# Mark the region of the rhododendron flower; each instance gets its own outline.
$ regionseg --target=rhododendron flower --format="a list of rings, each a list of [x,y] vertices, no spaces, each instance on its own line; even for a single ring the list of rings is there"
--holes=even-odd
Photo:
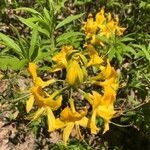
[[[101,11],[97,13],[95,19],[96,17],[96,22],[98,27],[101,28],[101,24],[102,25],[105,23],[106,19],[104,15],[104,7],[100,10]]]
[[[55,62],[56,62],[56,64],[52,70],[53,72],[61,70],[65,68],[67,68],[68,62],[67,64],[66,56],[69,51],[73,51],[73,47],[71,46],[63,46],[60,52],[51,59]]]
[[[104,93],[106,94],[102,96],[102,95],[95,91],[92,91],[92,94],[88,94],[88,95],[86,94],[85,98],[87,99],[92,106],[92,114],[91,119],[89,124],[90,130],[91,128],[91,133],[96,134],[99,130],[97,126],[96,125],[96,116],[99,116],[103,118],[104,120],[104,129],[103,133],[105,133],[108,129],[109,131],[109,123],[111,119],[115,113],[114,109],[113,104],[110,99],[113,98],[108,93]],[[111,103],[108,103],[109,102]]]
[[[104,8],[103,8],[96,14],[95,19],[94,21],[94,19],[91,14],[90,16],[89,14],[89,16],[86,23],[85,24],[83,28],[84,31],[86,35],[87,40],[88,39],[90,39],[90,43],[96,45],[104,46],[104,44],[101,40],[97,38],[97,35],[105,37],[108,39],[114,36],[114,35],[121,36],[125,30],[125,28],[123,28],[118,25],[119,23],[118,15],[114,20],[112,17],[110,13],[108,13],[108,14],[104,12]]]
[[[28,71],[29,71],[32,76],[33,80],[34,86],[40,86],[45,87],[55,82],[56,80],[55,79],[51,79],[47,81],[43,81],[40,77],[37,76],[37,67],[35,63],[29,63]]]
[[[99,65],[102,64],[103,60],[100,56],[99,58],[98,52],[95,50],[94,45],[93,47],[90,43],[88,46],[87,44],[87,47],[90,59],[87,65],[87,67],[95,65]]]
[[[87,20],[87,21],[84,26],[83,28],[84,32],[85,30],[86,38],[88,38],[92,37],[92,35],[96,34],[97,28],[97,24],[92,17],[92,15],[90,14]]]
[[[54,93],[51,95],[50,95],[42,90],[42,88],[38,86],[34,86],[36,87],[32,87],[32,94],[30,98],[29,99],[26,104],[26,108],[27,112],[30,112],[31,108],[32,109],[34,101],[35,101],[39,108],[32,118],[32,120],[35,120],[36,119],[46,112],[46,114],[48,118],[48,130],[50,131],[54,131],[55,129],[55,118],[53,113],[52,110],[57,110],[61,105],[62,100],[62,96],[57,96],[57,99],[56,97],[54,101],[54,97],[59,93]]]
[[[47,81],[43,81],[40,77],[37,76],[36,68],[37,69],[36,65],[33,63],[29,63],[29,67],[28,69],[32,76],[34,85],[33,86],[31,89],[31,94],[29,98],[26,102],[26,111],[28,114],[31,110],[35,101],[39,108],[38,109],[34,114],[32,117],[32,121],[38,118],[46,113],[48,122],[48,130],[50,131],[54,131],[55,129],[55,117],[52,111],[52,110],[56,110],[61,106],[62,96],[55,96],[59,93],[57,92],[55,92],[51,95],[50,95],[46,92],[42,90],[42,88],[48,86],[48,85],[53,83],[56,81],[53,79]],[[55,101],[54,99],[55,97]]]
[[[61,112],[60,117],[61,118],[56,119],[56,128],[64,128],[63,131],[63,140],[66,146],[69,137],[73,128],[75,128],[78,138],[81,137],[82,137],[79,126],[86,127],[87,127],[88,123],[88,119],[89,118],[85,117],[87,113],[87,112],[86,108],[84,108],[78,112],[75,110],[73,102],[71,102],[72,104],[71,103],[71,108],[67,107]]]

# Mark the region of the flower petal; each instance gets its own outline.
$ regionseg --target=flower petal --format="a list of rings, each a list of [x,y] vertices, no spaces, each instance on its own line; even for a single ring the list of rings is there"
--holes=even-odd
[[[83,117],[82,119],[78,121],[78,124],[82,126],[83,127],[87,127],[88,122],[88,118],[87,117]]]
[[[96,125],[96,110],[94,110],[92,114],[91,120],[89,126],[90,124],[91,133],[93,134],[97,134],[97,133],[99,130]]]
[[[35,84],[38,86],[42,86],[43,88],[55,82],[55,79],[51,79],[47,81],[43,81],[40,77],[37,77],[35,80]]]
[[[47,115],[48,131],[50,132],[55,130],[55,117],[51,109],[49,108],[51,107],[46,107]]]
[[[109,122],[105,120],[104,121],[104,129],[103,134],[107,131],[109,130]]]
[[[66,127],[64,128],[63,135],[63,140],[65,144],[66,145],[69,137],[74,126],[74,123],[68,123]]]
[[[26,112],[29,113],[33,106],[34,100],[34,96],[32,94],[26,102]]]
[[[66,124],[58,118],[55,120],[55,129],[59,129],[63,128]]]
[[[37,76],[37,71],[36,73],[37,67],[35,63],[29,63],[29,65],[28,69],[31,74],[33,78],[33,80],[35,80]]]

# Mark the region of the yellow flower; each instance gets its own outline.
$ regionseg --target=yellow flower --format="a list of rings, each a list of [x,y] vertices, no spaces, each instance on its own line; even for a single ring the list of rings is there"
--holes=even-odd
[[[109,60],[107,60],[107,64],[106,67],[102,68],[101,75],[102,75],[104,79],[112,78],[116,78],[117,76],[117,74],[114,68],[112,67],[111,66],[109,62]]]
[[[84,26],[83,28],[84,32],[85,30],[86,38],[88,38],[92,37],[92,35],[96,34],[97,28],[97,24],[92,17],[92,15],[90,14],[87,20],[87,21]]]
[[[102,27],[100,26],[105,23],[106,19],[104,15],[104,7],[100,10],[101,11],[97,13],[96,16],[96,22],[98,26],[98,27]]]
[[[63,140],[65,144],[66,145],[70,135],[73,128],[75,128],[77,135],[78,139],[80,137],[82,137],[81,134],[79,126],[86,127],[87,127],[88,122],[88,118],[86,117],[85,117],[87,113],[87,110],[85,108],[82,110],[81,110],[78,112],[75,110],[73,102],[71,102],[72,104],[71,103],[71,108],[67,107],[61,112],[60,117],[61,118],[56,119],[56,128],[63,128],[64,126],[63,133]]]
[[[74,85],[80,83],[82,83],[83,82],[85,73],[84,72],[81,68],[79,64],[76,60],[72,60],[69,64],[67,68],[67,72],[66,79],[69,84],[70,85]]]
[[[119,22],[119,20],[118,15],[115,19],[116,19],[116,34],[119,36],[121,36],[124,32],[126,29],[127,28],[120,27],[118,26]]]
[[[73,51],[73,47],[71,46],[63,46],[60,52],[51,59],[56,62],[56,64],[52,70],[53,70],[53,72],[61,70],[67,67],[68,63],[67,64],[66,56],[68,52]]]
[[[96,125],[96,116],[99,116],[103,118],[104,120],[104,130],[103,134],[104,133],[109,129],[109,122],[115,113],[113,106],[113,104],[114,103],[110,102],[112,98],[110,94],[109,96],[109,93],[105,93],[103,96],[98,93],[99,92],[93,91],[92,90],[92,94],[93,95],[89,94],[89,98],[87,99],[92,106],[92,114],[90,122],[91,133],[96,134],[99,130]],[[109,102],[111,103],[108,103]]]
[[[38,109],[31,118],[32,118],[31,122],[32,121],[38,118],[46,113],[48,122],[48,130],[50,131],[54,131],[55,129],[55,117],[52,111],[52,110],[56,110],[61,106],[62,96],[58,96],[56,100],[54,100],[54,99],[58,93],[59,92],[55,92],[51,95],[50,95],[41,89],[55,82],[55,79],[51,79],[47,81],[43,81],[40,77],[37,76],[37,66],[33,63],[29,63],[29,67],[28,69],[32,76],[34,85],[33,86],[31,89],[31,95],[27,101],[26,102],[26,111],[28,114],[31,110],[35,101],[39,108]]]
[[[111,36],[115,34],[116,29],[115,22],[112,20],[110,20],[110,21],[106,23],[106,25],[101,26],[100,34],[104,36],[106,36],[106,38],[110,38]]]
[[[55,79],[51,79],[47,81],[43,81],[40,77],[37,76],[37,70],[36,72],[37,68],[37,67],[35,63],[29,63],[28,71],[29,69],[29,71],[32,76],[34,85],[33,84],[33,88],[31,88],[31,93],[32,93],[28,100],[26,102],[26,112],[29,113],[33,106],[34,102],[34,96],[32,90],[36,88],[38,88],[45,87],[55,82]]]
[[[29,63],[28,71],[29,71],[33,79],[34,85],[36,86],[40,86],[45,87],[55,82],[55,79],[51,79],[47,81],[43,81],[40,77],[37,76],[37,67],[35,63]]]
[[[95,50],[94,45],[93,47],[90,43],[88,46],[87,44],[87,47],[90,59],[87,65],[87,67],[94,65],[100,65],[103,61],[103,60],[100,56],[99,58],[98,52]]]
[[[109,123],[110,121],[113,117],[115,113],[114,108],[114,106],[110,104],[111,105],[99,105],[97,109],[97,115],[103,118],[104,120],[104,129],[103,133],[104,133],[109,130]]]
[[[110,13],[108,13],[107,17],[108,19],[106,23],[107,24],[105,24],[100,27],[101,31],[100,29],[100,34],[107,37],[108,38],[112,37],[110,36],[117,34],[115,35],[121,36],[125,30],[127,28],[123,28],[118,26],[119,20],[118,16],[117,18],[116,16],[115,20],[113,20]]]
[[[54,100],[54,96],[55,97],[57,96],[55,95],[59,93],[53,93],[55,94],[50,95],[42,90],[42,88],[38,86],[34,86],[33,88],[32,86],[32,94],[27,102],[26,107],[27,112],[31,112],[29,111],[31,110],[34,103],[34,100],[38,106],[39,107],[40,107],[35,113],[32,118],[32,120],[34,120],[38,118],[46,112],[48,123],[48,130],[50,131],[54,131],[55,129],[55,117],[52,111],[53,110],[57,110],[61,105],[62,100],[62,96],[58,96],[56,100]]]
[[[104,44],[100,39],[96,38],[96,35],[93,35],[90,42],[91,42],[91,44],[95,45],[99,45],[103,47],[104,45]]]
[[[92,83],[103,87],[108,87],[108,86],[112,88],[115,92],[118,88],[117,75],[117,73],[113,67],[112,68],[109,62],[109,60],[107,60],[107,65],[105,67],[103,66],[100,67],[102,71],[96,76],[92,77],[91,79]],[[104,80],[103,82],[99,80]]]
[[[36,88],[46,87],[47,86],[55,82],[55,79],[51,79],[47,81],[43,81],[40,77],[37,76],[37,70],[36,72],[37,68],[37,67],[35,63],[29,63],[28,71],[29,69],[29,71],[32,76],[34,85],[33,84],[33,88],[31,88],[31,93],[32,93],[28,100],[26,102],[26,112],[28,113],[32,108],[34,101],[34,96],[32,90]]]

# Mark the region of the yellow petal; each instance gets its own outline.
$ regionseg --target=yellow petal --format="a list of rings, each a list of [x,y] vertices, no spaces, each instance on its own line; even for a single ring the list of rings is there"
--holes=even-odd
[[[98,52],[95,50],[94,45],[93,47],[90,43],[88,46],[87,44],[87,47],[89,54],[90,59],[87,65],[87,67],[91,66],[92,65],[98,65],[102,63],[103,61],[103,60],[100,56],[99,58]]]
[[[62,120],[61,121],[58,117],[55,121],[55,129],[60,129],[66,126],[66,122],[65,124]]]
[[[66,127],[64,128],[63,133],[63,140],[65,145],[67,145],[67,140],[68,142],[69,137],[74,126],[74,123],[68,123]]]
[[[89,126],[90,124],[91,133],[93,134],[97,134],[97,133],[99,130],[96,125],[96,110],[94,110],[91,117],[90,123]]]
[[[35,80],[37,76],[37,71],[36,73],[37,67],[35,63],[29,63],[29,65],[28,69],[33,78],[33,80]]]
[[[62,69],[67,67],[67,64],[66,55],[68,52],[73,50],[73,47],[71,46],[63,46],[60,52],[51,59],[57,63],[53,69],[52,70],[53,72],[57,71],[62,70]]]
[[[55,130],[55,117],[51,109],[49,108],[51,107],[46,107],[47,115],[48,131],[50,132]]]
[[[49,98],[46,99],[46,104],[54,110],[57,110],[61,105],[62,100],[62,96],[60,96],[55,100],[51,100],[51,96],[49,100]]]
[[[92,106],[94,110],[98,105],[100,105],[101,101],[102,103],[102,98],[101,94],[100,94],[96,91],[92,91],[93,97],[92,95],[93,102]]]
[[[59,97],[55,100],[53,100],[53,96],[55,95],[51,96],[51,95],[47,97],[46,97],[47,95],[43,90],[42,92],[42,88],[38,86],[37,88],[37,86],[32,88],[32,92],[38,105],[41,106],[48,106],[52,109],[54,110],[58,109],[61,105],[62,100],[62,96],[57,96]],[[44,98],[45,96],[46,98]]]
[[[32,94],[30,97],[26,102],[26,112],[29,113],[33,106],[34,100],[34,96]]]
[[[109,122],[104,120],[104,129],[103,134],[107,131],[109,130]]]
[[[108,121],[108,123],[110,119],[111,121],[111,119],[115,113],[113,105],[112,104],[108,106],[106,105],[100,105],[97,109],[97,115],[98,115],[103,118],[103,119]]]
[[[85,30],[86,38],[90,38],[93,34],[95,34],[97,30],[97,24],[91,16],[90,15],[88,19],[87,20],[87,21],[84,26],[83,28],[84,32]]]
[[[100,25],[102,25],[106,19],[104,15],[104,8],[102,8],[99,13],[96,14],[96,22],[100,28]]]
[[[38,86],[42,86],[43,88],[47,86],[48,86],[56,81],[55,79],[51,79],[47,81],[43,81],[40,77],[37,77],[35,80],[35,84]]]
[[[82,119],[78,121],[78,124],[85,128],[87,127],[88,123],[88,118],[87,117],[83,117]]]
[[[64,109],[61,113],[60,115],[60,119],[65,122],[73,122],[81,120],[87,113],[87,112],[86,108],[85,110],[80,110],[80,112],[75,111],[74,113],[69,107],[67,107],[65,108]]]

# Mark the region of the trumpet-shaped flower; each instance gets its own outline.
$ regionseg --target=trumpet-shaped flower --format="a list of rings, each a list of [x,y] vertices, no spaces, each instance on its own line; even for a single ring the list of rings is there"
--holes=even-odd
[[[29,63],[29,65],[28,69],[33,79],[34,85],[36,86],[40,86],[45,87],[55,82],[55,79],[51,79],[47,81],[43,81],[40,77],[37,76],[37,67],[35,63]]]
[[[103,8],[96,14],[95,19],[95,21],[91,14],[89,16],[86,23],[85,24],[83,28],[84,32],[85,30],[86,38],[90,39],[90,43],[95,45],[99,45],[104,46],[104,44],[101,40],[97,38],[97,35],[105,37],[108,39],[113,36],[116,35],[121,36],[125,30],[126,29],[121,27],[117,24],[119,24],[119,20],[117,16],[114,20],[109,12],[107,15],[104,11],[104,8]]]
[[[79,126],[86,127],[87,127],[88,122],[88,118],[86,117],[85,117],[87,113],[87,111],[84,107],[84,109],[79,111],[78,113],[75,109],[76,108],[71,108],[67,107],[61,112],[60,117],[61,118],[56,119],[56,128],[59,128],[57,129],[64,127],[63,132],[63,140],[66,146],[69,137],[74,127],[76,131],[78,137],[82,137],[81,134]]]
[[[87,48],[89,53],[90,59],[87,65],[87,67],[94,65],[98,65],[102,64],[103,60],[100,56],[99,58],[98,52],[95,50],[94,45],[93,47],[90,43],[88,46],[87,44]]]
[[[55,98],[58,93],[59,92],[56,92],[51,95],[50,95],[41,89],[55,82],[55,80],[53,79],[47,81],[43,81],[40,77],[37,76],[37,66],[33,63],[29,63],[29,67],[28,69],[32,76],[34,85],[33,86],[31,89],[31,94],[29,98],[26,102],[26,111],[28,114],[31,110],[33,106],[34,102],[36,102],[36,103],[39,107],[38,109],[32,117],[32,120],[34,120],[38,118],[42,115],[46,113],[48,122],[48,130],[50,131],[54,131],[55,129],[55,118],[53,113],[52,110],[56,110],[57,109],[61,106],[62,96],[58,96],[56,100],[54,100],[54,96]]]
[[[51,79],[47,81],[43,81],[40,77],[37,76],[37,70],[36,72],[37,68],[37,67],[35,63],[29,63],[29,65],[28,69],[33,79],[34,86],[33,87],[32,89],[31,87],[31,94],[29,98],[26,102],[26,109],[27,113],[31,110],[34,103],[34,96],[32,90],[34,88],[45,87],[55,82],[55,79]]]
[[[68,52],[73,51],[73,47],[71,46],[63,46],[60,52],[51,59],[55,62],[56,62],[56,64],[53,69],[53,72],[61,70],[67,67],[68,63],[67,64],[66,56]]]
[[[104,130],[103,134],[104,133],[108,130],[109,130],[109,123],[111,119],[115,113],[113,106],[113,104],[110,99],[112,99],[111,95],[108,94],[110,93],[105,93],[103,96],[98,93],[99,92],[93,91],[92,90],[92,94],[88,94],[90,95],[85,97],[89,102],[92,106],[92,114],[91,119],[89,125],[91,129],[91,133],[96,134],[99,130],[96,125],[96,116],[99,116],[103,118],[104,120]]]
[[[35,100],[36,104],[40,107],[39,108],[36,112],[32,118],[32,120],[34,120],[40,117],[41,115],[46,113],[48,122],[48,130],[50,131],[54,131],[55,129],[55,119],[54,115],[52,111],[55,110],[57,110],[61,105],[62,100],[62,96],[58,96],[56,100],[54,100],[54,97],[59,93],[55,93],[51,95],[50,95],[42,90],[42,88],[38,86],[34,86],[36,87],[32,87],[32,94],[27,103],[26,108],[27,112],[29,112],[32,108],[34,102]]]
[[[97,13],[96,16],[96,22],[99,28],[101,28],[101,24],[102,25],[105,23],[106,19],[104,15],[104,7],[100,10],[101,11]]]
[[[84,26],[83,28],[84,32],[85,30],[86,38],[90,38],[91,37],[95,34],[96,34],[97,28],[97,24],[92,17],[92,15],[90,14],[87,20],[87,21]]]

